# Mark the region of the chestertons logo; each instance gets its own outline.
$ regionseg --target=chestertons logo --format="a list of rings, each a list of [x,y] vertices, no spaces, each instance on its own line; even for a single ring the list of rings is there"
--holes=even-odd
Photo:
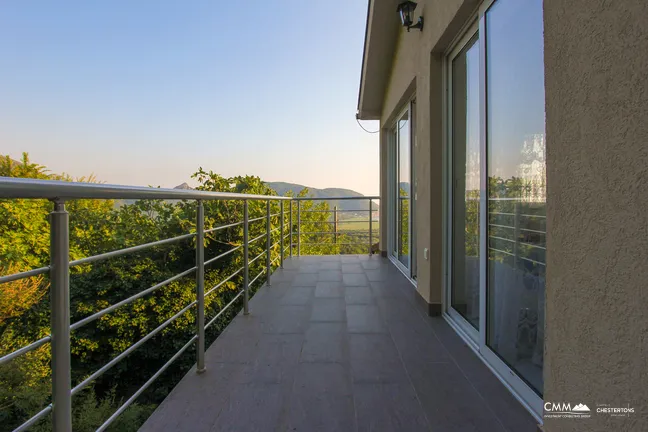
[[[588,406],[582,403],[579,403],[572,406],[572,404],[563,402],[545,402],[544,407],[544,416],[550,418],[587,418],[591,417],[591,412]]]

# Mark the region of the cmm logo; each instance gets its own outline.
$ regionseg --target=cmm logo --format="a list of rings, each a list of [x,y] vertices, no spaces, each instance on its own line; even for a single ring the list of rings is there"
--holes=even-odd
[[[577,418],[590,417],[590,410],[588,406],[582,403],[579,403],[573,406],[569,403],[561,402],[545,402],[544,407],[546,417],[568,417]]]

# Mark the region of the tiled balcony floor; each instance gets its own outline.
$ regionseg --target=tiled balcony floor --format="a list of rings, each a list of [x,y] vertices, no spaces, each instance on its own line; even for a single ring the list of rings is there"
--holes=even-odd
[[[206,373],[198,374],[192,368],[140,430],[145,431],[355,431],[536,431],[536,422],[508,392],[442,318],[430,318],[414,304],[414,287],[387,259],[376,256],[304,256],[287,260],[283,269],[273,273],[272,285],[262,287],[250,302],[250,316],[238,315],[206,353]]]

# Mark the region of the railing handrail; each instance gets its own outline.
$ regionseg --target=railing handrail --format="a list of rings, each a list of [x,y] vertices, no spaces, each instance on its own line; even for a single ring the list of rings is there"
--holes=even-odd
[[[0,177],[0,198],[11,198],[20,199],[24,198],[57,200],[90,199],[167,199],[192,200],[291,200],[291,197],[221,192],[204,191],[192,189],[174,189],[93,183],[73,182],[54,180],[46,180],[5,177]]]
[[[342,196],[340,197],[294,197],[291,199],[298,201],[327,201],[348,200],[364,200],[369,199],[376,200],[380,200],[380,196]]]
[[[72,430],[72,396],[79,392],[191,309],[197,305],[196,329],[190,340],[178,351],[98,428],[102,432],[192,344],[196,341],[196,372],[205,371],[205,330],[243,295],[243,314],[249,314],[249,288],[264,276],[266,285],[270,286],[272,267],[277,261],[283,267],[286,237],[291,256],[294,245],[293,235],[297,236],[297,255],[300,255],[300,244],[315,245],[322,243],[301,243],[301,235],[333,234],[337,245],[366,245],[366,241],[358,242],[338,242],[337,207],[327,211],[333,213],[335,220],[334,232],[302,232],[300,226],[301,201],[368,200],[369,208],[361,211],[373,211],[373,202],[381,198],[370,196],[313,198],[309,197],[287,197],[174,189],[166,189],[46,180],[0,177],[0,199],[49,199],[55,203],[50,215],[50,264],[43,267],[0,277],[0,284],[50,272],[51,296],[50,310],[52,321],[49,335],[17,350],[0,357],[0,366],[47,343],[52,343],[52,402],[17,428],[23,431],[52,412],[52,427],[55,432]],[[65,207],[66,201],[78,199],[178,199],[196,201],[196,231],[169,238],[69,261],[69,216]],[[70,268],[196,237],[196,265],[148,288],[75,322],[70,324],[69,283]],[[196,298],[171,317],[95,371],[73,388],[71,380],[70,333],[120,308],[194,272],[196,277]],[[205,229],[203,200],[235,200],[243,202],[243,221]],[[204,234],[243,224],[243,243],[205,261]],[[243,266],[205,293],[205,267],[210,264],[243,248]],[[205,297],[242,272],[243,284],[234,298],[205,324]],[[248,201],[266,201],[266,211],[264,216],[250,219],[248,209]],[[266,220],[265,233],[250,239],[248,233],[249,223]],[[249,245],[265,237],[266,243],[263,251],[253,258],[249,258]],[[265,255],[265,266],[260,261],[258,274],[250,280],[250,266]],[[289,232],[284,236],[285,220],[284,200],[289,200]],[[297,232],[293,233],[292,200],[297,201]],[[372,254],[373,218],[369,217],[369,231],[368,254]],[[271,213],[271,201],[279,201],[280,207],[279,213]],[[272,219],[279,216],[280,226],[273,228]],[[279,240],[273,244],[272,234],[277,231]],[[281,249],[273,260],[272,253],[278,245]],[[349,230],[344,233],[365,232]]]

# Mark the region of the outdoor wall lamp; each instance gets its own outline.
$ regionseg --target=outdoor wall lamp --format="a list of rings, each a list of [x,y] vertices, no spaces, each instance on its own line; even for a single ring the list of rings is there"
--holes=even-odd
[[[414,1],[404,1],[398,5],[397,10],[400,16],[401,20],[403,26],[407,28],[408,32],[412,28],[417,28],[422,31],[423,27],[423,16],[419,16],[417,24],[413,24],[412,15],[417,5]]]

